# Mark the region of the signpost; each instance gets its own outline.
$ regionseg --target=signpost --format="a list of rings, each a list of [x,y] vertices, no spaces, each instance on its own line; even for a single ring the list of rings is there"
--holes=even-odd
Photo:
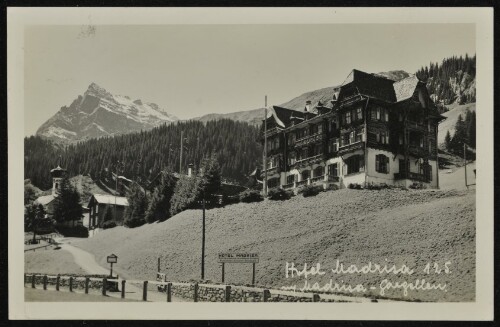
[[[222,265],[222,283],[225,279],[225,263],[252,263],[252,285],[255,285],[255,265],[259,262],[259,258],[257,253],[219,253],[219,261]]]
[[[107,256],[107,262],[110,263],[110,277],[112,277],[113,269],[113,263],[117,263],[117,256],[114,254],[110,254],[112,255]]]

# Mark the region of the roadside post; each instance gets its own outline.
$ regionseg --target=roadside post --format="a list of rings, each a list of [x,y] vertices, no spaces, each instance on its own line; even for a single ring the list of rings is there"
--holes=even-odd
[[[110,254],[112,255],[107,256],[107,262],[110,263],[110,277],[112,277],[113,273],[113,263],[117,263],[117,256],[114,254]]]

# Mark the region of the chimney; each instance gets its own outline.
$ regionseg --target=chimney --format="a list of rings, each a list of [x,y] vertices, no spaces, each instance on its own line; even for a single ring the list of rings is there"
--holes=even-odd
[[[188,165],[188,177],[191,177],[192,175],[193,165],[192,163]]]
[[[306,112],[310,112],[311,102],[310,100],[307,100],[306,103],[304,110]]]

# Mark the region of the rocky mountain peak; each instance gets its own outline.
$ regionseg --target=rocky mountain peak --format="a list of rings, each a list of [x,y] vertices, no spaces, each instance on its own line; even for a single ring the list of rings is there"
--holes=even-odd
[[[170,123],[179,119],[155,104],[144,102],[140,99],[133,101],[127,96],[112,94],[93,81],[83,94],[77,96],[70,106],[65,106],[39,128],[36,134],[56,141],[60,143],[71,143],[81,141],[86,139],[117,135],[137,131],[150,129],[165,123]]]

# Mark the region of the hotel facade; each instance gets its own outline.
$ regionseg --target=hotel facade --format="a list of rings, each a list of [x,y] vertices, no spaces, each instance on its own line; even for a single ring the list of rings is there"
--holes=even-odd
[[[340,87],[332,88],[332,98],[329,104],[306,102],[304,110],[300,111],[274,106],[269,107],[262,138],[267,147],[267,165],[265,169],[267,177],[267,188],[297,189],[301,186],[315,184],[328,188],[334,185],[339,188],[349,187],[349,184],[366,187],[370,184],[398,185],[408,187],[415,183],[427,188],[439,188],[437,148],[438,123],[443,119],[429,95],[426,85],[415,76],[396,81],[377,75],[353,70]]]

